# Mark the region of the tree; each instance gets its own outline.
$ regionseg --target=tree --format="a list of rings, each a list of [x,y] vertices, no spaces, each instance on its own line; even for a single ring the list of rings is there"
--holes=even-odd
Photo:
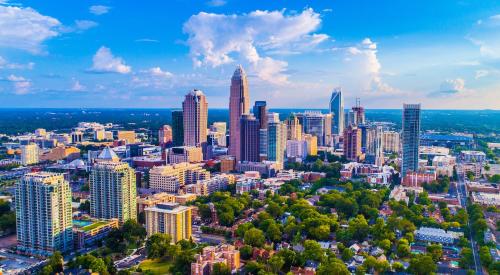
[[[479,257],[481,262],[483,266],[488,267],[492,262],[492,258],[488,246],[481,246],[479,252]]]
[[[428,245],[426,249],[429,254],[430,254],[434,261],[434,262],[438,262],[442,256],[443,253],[442,246],[438,244],[430,244],[432,245]]]
[[[231,270],[226,264],[222,263],[215,263],[213,266],[213,270],[211,274],[216,275],[231,275]]]
[[[166,257],[173,259],[176,255],[178,251],[178,247],[174,248],[171,244],[172,239],[170,235],[161,233],[157,233],[150,236],[146,242],[146,247],[147,255],[149,259],[156,259]]]
[[[62,272],[63,270],[64,260],[62,255],[61,252],[57,251],[55,251],[49,258],[48,266],[49,265],[50,265],[54,273]]]
[[[254,225],[252,223],[248,222],[246,223],[245,223],[238,225],[238,227],[235,232],[236,236],[240,237],[244,237],[245,232],[252,228],[254,228]]]
[[[96,258],[90,265],[89,269],[91,269],[93,273],[94,272],[98,273],[102,275],[106,275],[109,274],[107,270],[107,267],[102,258]]]
[[[473,263],[473,253],[470,247],[465,247],[463,248],[462,248],[460,256],[459,265],[461,268],[466,269],[470,267]]]
[[[277,242],[281,240],[282,236],[281,230],[280,229],[278,225],[274,222],[272,223],[271,223],[267,229],[266,233],[266,237],[271,241],[273,242]]]
[[[400,239],[397,246],[397,255],[400,257],[406,257],[410,255],[411,251],[409,244],[407,240],[403,238],[404,239]]]
[[[354,252],[349,248],[345,248],[342,252],[342,253],[341,257],[344,262],[346,262],[350,260],[354,255]]]
[[[235,219],[233,211],[227,211],[225,212],[220,212],[222,213],[218,214],[219,222],[221,225],[226,226],[231,226],[234,222]]]
[[[358,215],[349,222],[349,233],[350,231],[352,237],[359,241],[363,241],[368,235],[370,228],[366,220],[363,215]]]
[[[269,214],[275,218],[276,218],[280,217],[283,213],[283,208],[278,205],[278,204],[274,202],[270,202],[267,207],[266,210]]]
[[[50,265],[47,265],[43,267],[40,273],[40,275],[51,275],[55,273]]]
[[[325,256],[325,253],[318,242],[313,240],[306,240],[304,243],[304,250],[303,255],[306,260],[310,260],[320,262],[322,262]]]
[[[408,268],[408,271],[413,274],[418,275],[425,275],[435,273],[437,270],[437,266],[434,262],[431,256],[424,254],[418,254],[410,260],[410,264]]]
[[[386,239],[385,239],[379,242],[380,249],[381,248],[385,250],[383,251],[389,252],[392,246],[392,244],[390,240]]]
[[[271,271],[274,273],[278,273],[281,270],[285,263],[285,261],[281,256],[277,255],[273,255],[268,261],[269,266],[271,267]]]
[[[402,272],[404,269],[404,265],[400,262],[393,262],[392,265],[392,269],[393,269],[397,272]]]
[[[244,235],[244,243],[250,245],[254,247],[262,247],[262,246],[265,242],[265,237],[263,231],[259,229],[255,228],[250,228]]]
[[[332,259],[325,263],[322,263],[319,267],[317,273],[317,275],[349,275],[351,274],[344,263],[341,261],[337,259]]]
[[[283,258],[284,262],[283,270],[285,271],[289,271],[291,266],[296,266],[300,265],[300,261],[299,257],[295,251],[288,249],[282,249],[276,254],[279,256]]]
[[[172,274],[190,274],[191,272],[191,263],[195,261],[194,255],[192,251],[191,250],[187,250],[185,251],[181,251],[177,256],[175,259],[173,264],[170,270]]]
[[[258,272],[264,270],[264,266],[261,264],[257,262],[253,261],[250,261],[246,263],[245,268],[245,273],[247,274],[251,274],[256,275],[261,273]]]
[[[242,259],[247,260],[251,258],[252,257],[252,253],[253,249],[250,245],[244,245],[239,249],[240,253]]]

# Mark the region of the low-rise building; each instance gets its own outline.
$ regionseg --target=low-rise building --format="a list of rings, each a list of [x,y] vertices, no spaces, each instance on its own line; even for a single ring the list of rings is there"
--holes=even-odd
[[[119,224],[118,219],[103,220],[95,219],[90,220],[73,220],[73,231],[75,246],[76,249],[80,249],[94,245],[98,241],[104,239],[109,233],[109,232],[115,228],[118,228]]]
[[[205,180],[210,178],[210,172],[204,169],[201,164],[192,164],[184,162],[176,164],[163,166],[157,166],[152,168],[149,173],[149,187],[152,189],[165,191],[171,193],[177,193],[184,185],[196,183],[200,180]]]
[[[201,162],[203,161],[203,157],[202,148],[200,147],[185,146],[182,146],[178,147],[173,147],[167,150],[167,157],[168,163],[174,164],[177,163],[187,162],[192,163]]]
[[[208,275],[213,274],[213,268],[214,264],[219,263],[225,264],[231,271],[231,273],[236,273],[240,267],[240,252],[234,246],[227,244],[216,246],[210,246],[203,248],[202,253],[195,255],[195,262],[191,264],[191,275]]]
[[[444,229],[426,227],[422,227],[415,231],[415,239],[417,240],[431,242],[435,242],[445,244],[453,244],[456,240],[456,236],[447,232]]]
[[[500,206],[500,194],[497,193],[495,194],[480,192],[472,192],[472,202],[483,205],[484,206],[496,206],[496,207]]]
[[[486,155],[484,152],[480,151],[461,151],[459,158],[459,159],[461,162],[470,163],[481,163],[485,161],[486,159]]]

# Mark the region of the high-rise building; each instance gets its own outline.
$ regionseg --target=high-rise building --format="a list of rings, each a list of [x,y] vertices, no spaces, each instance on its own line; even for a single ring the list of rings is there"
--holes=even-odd
[[[362,153],[361,150],[361,131],[357,126],[349,125],[348,127],[344,129],[343,148],[346,159],[350,161],[358,161]]]
[[[72,218],[71,195],[71,190],[68,182],[64,180],[63,174],[50,173],[46,172],[39,172],[37,173],[27,173],[16,185],[15,199],[16,211],[16,222],[18,249],[24,253],[47,256],[56,251],[60,251],[64,252],[73,249]]]
[[[344,126],[344,102],[342,90],[339,86],[339,88],[335,88],[332,92],[332,94],[330,100],[329,110],[333,117],[332,118],[332,133],[336,135],[341,135],[343,134]]]
[[[267,160],[268,146],[268,130],[267,128],[265,129],[260,129],[259,132],[259,152],[260,160],[262,160],[260,161]]]
[[[169,149],[167,153],[167,157],[168,163],[172,164],[186,162],[190,163],[199,162],[203,161],[203,157],[202,148],[198,147],[190,146],[180,146],[178,147],[173,147]]]
[[[240,64],[236,69],[233,75],[231,80],[230,95],[229,112],[230,120],[230,139],[229,150],[229,154],[235,156],[236,161],[241,161],[241,155],[242,149],[240,143],[242,139],[240,136],[241,133],[240,128],[240,119],[243,114],[248,114],[250,106],[249,99],[249,91],[246,73]]]
[[[302,126],[299,121],[299,120],[295,114],[291,114],[287,120],[286,119],[287,129],[287,140],[301,140],[302,138]]]
[[[101,153],[96,161],[96,163],[92,169],[89,179],[90,183],[91,212],[91,216],[98,218],[108,219],[117,218],[121,224],[130,219],[137,220],[136,191],[136,182],[135,171],[126,163],[120,162],[118,156],[107,146]]]
[[[173,138],[172,127],[169,125],[163,125],[158,131],[158,137],[159,145],[163,148],[170,146],[172,144]]]
[[[208,143],[214,146],[226,147],[227,146],[226,137],[226,122],[214,122],[210,127],[209,137],[211,141],[211,142]]]
[[[267,135],[267,160],[272,161],[283,163],[285,154],[286,145],[287,129],[286,124],[279,122],[269,122],[268,126]]]
[[[259,121],[251,114],[245,114],[241,116],[240,125],[241,125],[240,129],[241,133],[239,135],[241,139],[239,143],[241,148],[240,157],[240,161],[247,161],[256,162],[260,161],[259,154],[259,149],[260,125]]]
[[[173,146],[183,146],[184,142],[184,128],[183,115],[183,111],[181,110],[175,110],[171,112],[172,120],[172,126],[173,142]]]
[[[261,129],[267,129],[267,116],[266,101],[255,101],[255,103],[253,109],[253,113],[257,120],[259,120],[260,125]]]
[[[419,143],[420,127],[420,104],[404,104],[403,108],[402,129],[402,144],[403,148],[402,153],[402,166],[401,171],[403,178],[410,171],[417,172],[418,168]]]
[[[304,140],[287,140],[286,147],[286,152],[287,158],[298,158],[302,159],[306,158],[308,153],[307,148],[307,142]]]
[[[184,146],[193,146],[200,147],[207,142],[207,138],[208,114],[208,104],[205,96],[202,91],[198,90],[193,90],[186,95],[183,104]]]
[[[323,146],[331,146],[333,142],[332,135],[332,114],[324,114],[324,137],[323,135],[324,142]]]
[[[47,135],[46,129],[42,128],[39,128],[34,131],[36,132],[34,132],[37,137],[46,137]]]
[[[354,117],[353,124],[357,125],[366,123],[365,115],[365,111],[364,107],[361,106],[359,97],[356,100],[356,106],[352,107],[352,110],[354,114]]]
[[[213,122],[211,126],[210,125],[210,130],[216,132],[220,133],[225,135],[227,130],[227,126],[226,122]]]
[[[329,140],[331,136],[331,120],[331,114],[325,115],[318,111],[307,111],[304,113],[300,113],[296,114],[298,119],[302,122],[303,132],[309,134],[316,136],[318,140],[318,146],[325,146],[329,145]],[[326,125],[325,121],[330,124],[330,125]]]
[[[316,156],[317,154],[317,148],[318,144],[317,139],[318,141],[317,136],[314,136],[310,134],[305,134],[304,133],[303,138],[306,142],[307,148],[307,155]]]
[[[172,238],[172,243],[176,243],[181,240],[190,240],[192,232],[191,225],[191,220],[192,212],[191,207],[179,205],[178,203],[159,203],[152,207],[145,208],[146,230],[148,236],[158,233],[169,234]]]
[[[172,165],[160,166],[156,166],[151,169],[149,173],[149,188],[157,190],[161,190],[170,193],[176,193],[185,185],[195,183],[199,180],[210,179],[210,172],[204,169],[201,164],[190,164],[185,162]]]
[[[398,153],[400,150],[400,135],[398,132],[392,131],[384,131],[383,134],[383,147],[385,152],[394,153]]]
[[[384,141],[383,143],[384,132],[382,126],[374,126],[369,128],[367,140],[367,148],[366,161],[370,163],[374,164],[381,167],[384,163]]]
[[[34,143],[29,143],[31,144],[23,145],[21,147],[21,161],[22,165],[28,165],[37,164],[39,161],[39,149],[38,145]]]

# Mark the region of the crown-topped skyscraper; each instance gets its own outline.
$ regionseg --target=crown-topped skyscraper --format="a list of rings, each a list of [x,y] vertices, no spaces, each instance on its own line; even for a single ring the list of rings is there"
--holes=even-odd
[[[249,96],[249,92],[247,78],[246,74],[241,65],[236,68],[231,80],[230,95],[229,111],[230,119],[230,140],[229,153],[235,157],[237,161],[241,160],[241,151],[240,128],[240,121],[241,115],[245,114],[249,114],[250,103]]]

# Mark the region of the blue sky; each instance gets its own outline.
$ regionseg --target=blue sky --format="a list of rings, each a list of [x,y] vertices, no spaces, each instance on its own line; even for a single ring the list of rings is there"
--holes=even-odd
[[[28,1],[0,0],[0,107],[179,107],[184,94],[195,87],[206,93],[210,107],[228,107],[230,77],[237,64],[242,64],[249,75],[251,100],[267,100],[269,106],[276,108],[296,107],[325,108],[332,88],[342,86],[346,99],[346,107],[351,106],[357,96],[367,108],[400,108],[404,102],[419,102],[428,109],[500,109],[500,1],[234,1],[230,0],[186,1]]]

